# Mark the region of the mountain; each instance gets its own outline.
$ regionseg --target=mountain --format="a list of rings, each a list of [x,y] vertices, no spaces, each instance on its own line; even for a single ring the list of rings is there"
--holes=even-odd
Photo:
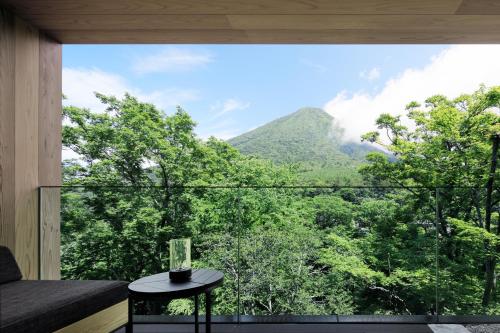
[[[360,177],[355,170],[364,161],[364,157],[367,153],[377,149],[368,144],[345,142],[342,138],[344,130],[334,124],[333,117],[321,109],[306,107],[286,116],[279,118],[253,130],[227,141],[245,155],[252,155],[271,160],[278,164],[294,163],[299,165],[299,170],[305,180],[315,180],[332,182],[347,181],[351,183],[360,183]]]

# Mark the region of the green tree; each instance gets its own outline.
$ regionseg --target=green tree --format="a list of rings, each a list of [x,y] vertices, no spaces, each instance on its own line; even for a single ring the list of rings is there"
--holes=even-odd
[[[423,192],[430,188],[437,188],[437,200],[432,203],[436,205],[437,216],[436,223],[445,252],[442,260],[452,265],[460,260],[455,235],[461,232],[461,224],[449,224],[450,219],[457,219],[465,222],[471,226],[498,236],[500,232],[500,224],[493,222],[494,211],[499,209],[498,204],[499,200],[497,163],[500,126],[499,110],[500,104],[500,86],[488,89],[482,87],[472,95],[463,95],[453,100],[440,95],[428,98],[424,107],[415,102],[410,103],[406,109],[411,125],[404,125],[401,117],[383,114],[378,118],[376,123],[379,130],[365,134],[362,139],[379,144],[396,156],[394,162],[381,153],[372,153],[368,156],[369,164],[361,169],[365,177],[373,182],[384,182],[400,186],[413,193],[415,197],[424,197]],[[482,299],[482,306],[489,306],[493,291],[498,250],[487,238],[475,240],[483,243],[485,252],[494,254],[484,256],[484,272],[475,272],[478,279],[485,275]],[[430,202],[423,200],[420,206]]]
[[[169,117],[151,104],[141,102],[128,94],[122,99],[96,94],[97,98],[106,105],[105,113],[95,113],[90,110],[70,106],[63,109],[66,124],[63,129],[63,146],[78,154],[79,159],[64,162],[64,184],[72,188],[63,190],[63,238],[62,273],[65,278],[119,279],[132,280],[168,269],[168,241],[173,238],[192,237],[195,245],[193,256],[195,265],[207,265],[203,251],[209,250],[205,245],[207,239],[217,239],[225,233],[236,239],[238,228],[236,203],[240,194],[231,187],[250,185],[280,185],[294,180],[296,176],[288,166],[276,167],[271,162],[244,156],[225,142],[212,138],[202,142],[194,133],[195,124],[186,112],[179,108]],[[247,191],[244,201],[248,211],[240,222],[247,231],[266,220],[271,220],[277,204],[276,196],[256,191]],[[234,298],[232,307],[224,305],[224,297],[220,297],[219,309],[235,311]],[[183,303],[173,310],[175,314],[190,308]],[[211,188],[215,185],[227,185],[227,188]],[[233,251],[226,247],[224,256]]]
[[[277,166],[268,160],[246,156],[225,142],[212,138],[201,140],[194,134],[195,124],[186,111],[179,108],[170,115],[129,95],[122,99],[96,94],[107,109],[103,114],[75,107],[64,107],[63,145],[78,154],[79,159],[64,161],[64,188],[62,196],[62,275],[67,279],[133,279],[168,270],[168,240],[186,236],[193,239],[193,266],[219,268],[225,272],[225,284],[215,290],[215,313],[234,314],[239,308],[243,314],[420,314],[435,313],[436,261],[436,231],[439,235],[439,268],[440,306],[448,313],[476,313],[481,306],[490,313],[496,311],[495,270],[499,253],[499,194],[497,165],[499,122],[499,88],[481,88],[478,92],[451,100],[439,96],[429,97],[424,108],[413,102],[407,108],[408,120],[384,114],[377,121],[378,130],[388,135],[384,140],[378,132],[368,133],[363,139],[382,144],[393,156],[375,152],[368,156],[369,163],[361,169],[366,182],[374,184],[374,188],[287,188],[303,178],[296,167],[285,164]],[[174,314],[190,314],[193,303],[186,300],[172,303],[162,310]],[[379,185],[393,185],[398,188],[384,188]]]

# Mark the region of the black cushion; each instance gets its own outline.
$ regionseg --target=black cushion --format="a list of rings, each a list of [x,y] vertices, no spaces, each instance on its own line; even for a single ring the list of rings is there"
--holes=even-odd
[[[16,262],[14,257],[8,247],[0,246],[0,284],[8,282],[21,280],[22,275]]]
[[[4,333],[41,332],[52,332],[127,299],[127,287],[128,283],[120,281],[50,281],[46,280],[36,281],[23,280],[0,285],[0,332]]]

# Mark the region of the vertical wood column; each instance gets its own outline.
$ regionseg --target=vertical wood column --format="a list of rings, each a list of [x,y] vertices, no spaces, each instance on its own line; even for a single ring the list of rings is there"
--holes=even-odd
[[[61,63],[61,46],[40,34],[38,30],[4,9],[0,7],[0,219],[0,244],[8,246],[14,254],[25,279],[52,278],[59,278],[59,196],[52,196],[52,207],[45,207],[52,213],[48,214],[46,233],[51,243],[47,245],[40,242],[40,229],[38,195],[38,187],[42,185],[60,185],[61,179]],[[42,244],[50,249],[50,256],[42,256],[40,249]],[[47,264],[49,269],[43,270],[45,276],[40,276],[41,264]],[[41,257],[50,258],[46,263],[39,262]]]
[[[61,186],[61,164],[62,142],[61,138],[62,114],[62,48],[60,44],[42,35],[39,41],[39,103],[38,108],[39,112],[38,121],[38,178],[40,186]],[[40,279],[60,279],[60,188],[45,188],[40,190]]]
[[[39,42],[39,100],[38,107],[39,111],[38,122],[39,139],[38,144],[39,157],[38,174],[40,186],[57,186],[61,185],[61,179],[62,127],[62,48],[60,44],[41,34]]]
[[[16,17],[15,24],[15,53],[16,57],[15,68],[15,121],[14,125],[15,135],[14,147],[15,173],[14,177],[15,185],[15,255],[24,277],[29,280],[38,278],[39,263],[38,258],[39,239],[38,234],[38,199],[37,195],[38,179],[38,118],[39,52],[39,38],[38,31]]]
[[[0,244],[7,246],[13,251],[15,247],[15,190],[14,171],[15,167],[14,158],[14,151],[15,133],[14,129],[15,119],[14,113],[15,105],[15,101],[13,97],[15,92],[15,23],[14,16],[7,12],[2,10],[0,6]]]

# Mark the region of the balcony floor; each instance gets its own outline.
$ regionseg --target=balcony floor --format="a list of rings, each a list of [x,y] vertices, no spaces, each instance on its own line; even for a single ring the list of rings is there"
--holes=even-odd
[[[434,326],[432,330],[428,325],[424,324],[243,324],[239,326],[232,324],[212,324],[212,332],[217,333],[308,333],[312,332],[319,333],[453,333],[464,333],[469,331],[460,325],[445,325],[448,327]],[[134,333],[189,333],[194,332],[194,325],[184,324],[136,324],[134,327]],[[204,333],[204,325],[200,325],[200,333]],[[123,328],[114,333],[125,333],[125,329]]]

